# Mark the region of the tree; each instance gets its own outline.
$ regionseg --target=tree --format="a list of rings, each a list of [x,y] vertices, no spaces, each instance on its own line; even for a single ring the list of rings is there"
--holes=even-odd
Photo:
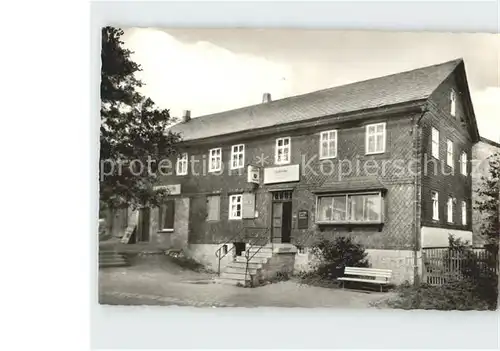
[[[498,253],[499,237],[500,192],[500,153],[495,153],[488,158],[489,166],[489,177],[481,177],[482,183],[481,188],[477,190],[480,200],[476,201],[476,207],[482,215],[481,232],[486,241],[486,248],[496,254]]]
[[[136,77],[136,73],[142,70],[140,65],[132,61],[130,57],[133,52],[123,47],[124,42],[120,39],[124,33],[121,29],[106,26],[102,29],[101,74],[101,110],[99,179],[100,179],[100,206],[110,208],[156,206],[166,194],[166,190],[155,190],[154,186],[157,182],[160,174],[159,163],[175,153],[175,145],[180,139],[179,135],[168,131],[167,127],[174,122],[167,109],[159,109],[151,99],[143,96],[138,90],[144,83]]]

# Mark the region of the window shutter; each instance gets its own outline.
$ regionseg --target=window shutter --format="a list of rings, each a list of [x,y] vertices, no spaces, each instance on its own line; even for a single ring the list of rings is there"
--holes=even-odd
[[[243,210],[242,217],[246,219],[251,219],[255,218],[255,194],[253,193],[244,193],[242,197],[242,202]]]

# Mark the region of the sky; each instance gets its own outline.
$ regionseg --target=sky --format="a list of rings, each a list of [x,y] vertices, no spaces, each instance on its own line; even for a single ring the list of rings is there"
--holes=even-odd
[[[160,108],[169,108],[172,116],[180,116],[183,110],[190,110],[193,118],[208,114],[260,103],[264,92],[270,93],[273,100],[448,61],[458,58],[464,59],[471,95],[480,135],[495,141],[500,141],[500,95],[499,74],[500,34],[359,31],[308,30],[288,29],[192,29],[128,28],[123,38],[126,47],[134,51],[132,59],[144,68],[138,75],[146,85],[142,88],[142,92],[154,100]]]

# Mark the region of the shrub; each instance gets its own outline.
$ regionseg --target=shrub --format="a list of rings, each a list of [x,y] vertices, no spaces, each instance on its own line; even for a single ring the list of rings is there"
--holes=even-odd
[[[447,279],[451,282],[445,285],[455,284],[454,286],[462,287],[456,284],[457,279],[469,285],[471,291],[489,306],[493,309],[496,309],[498,294],[498,276],[496,272],[497,260],[497,255],[487,250],[481,258],[475,253],[469,243],[454,238],[450,234],[449,239],[449,247],[448,251],[445,255],[445,263],[451,264],[452,260],[448,258],[453,257],[462,261],[460,270]],[[452,271],[447,266],[447,271]]]
[[[174,263],[182,268],[198,272],[202,272],[206,271],[205,267],[200,263],[184,254],[184,252],[180,251],[173,250],[169,250],[165,252],[168,259],[173,263]]]
[[[397,298],[388,302],[389,307],[408,309],[466,310],[495,310],[497,306],[498,282],[498,277],[495,270],[497,256],[489,254],[478,256],[469,243],[449,236],[449,248],[443,254],[442,284],[437,286],[422,284],[416,286],[406,283],[397,288]]]
[[[387,302],[389,307],[403,309],[417,309],[454,310],[482,310],[495,309],[496,307],[490,306],[485,300],[478,296],[475,290],[475,284],[468,280],[451,280],[440,286],[435,286],[424,284],[416,286],[407,282],[399,286],[396,290],[397,296]]]
[[[314,270],[314,274],[322,278],[334,279],[343,275],[344,269],[347,266],[358,267],[369,267],[369,263],[367,259],[367,254],[364,249],[363,246],[352,241],[351,237],[338,237],[333,240],[322,238],[312,246],[311,251],[317,258],[319,262],[315,264]]]

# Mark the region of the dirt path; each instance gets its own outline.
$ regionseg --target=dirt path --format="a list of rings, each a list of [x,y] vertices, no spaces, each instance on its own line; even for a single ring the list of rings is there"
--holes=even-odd
[[[219,307],[316,307],[367,308],[378,301],[389,297],[390,293],[366,292],[325,288],[301,285],[293,281],[280,282],[256,288],[245,288],[211,283],[212,275],[207,273],[199,273],[183,269],[171,263],[164,263],[151,265],[145,264],[129,267],[104,269],[100,270],[99,279],[99,301],[104,304],[147,305],[170,305],[206,307],[210,306]]]

